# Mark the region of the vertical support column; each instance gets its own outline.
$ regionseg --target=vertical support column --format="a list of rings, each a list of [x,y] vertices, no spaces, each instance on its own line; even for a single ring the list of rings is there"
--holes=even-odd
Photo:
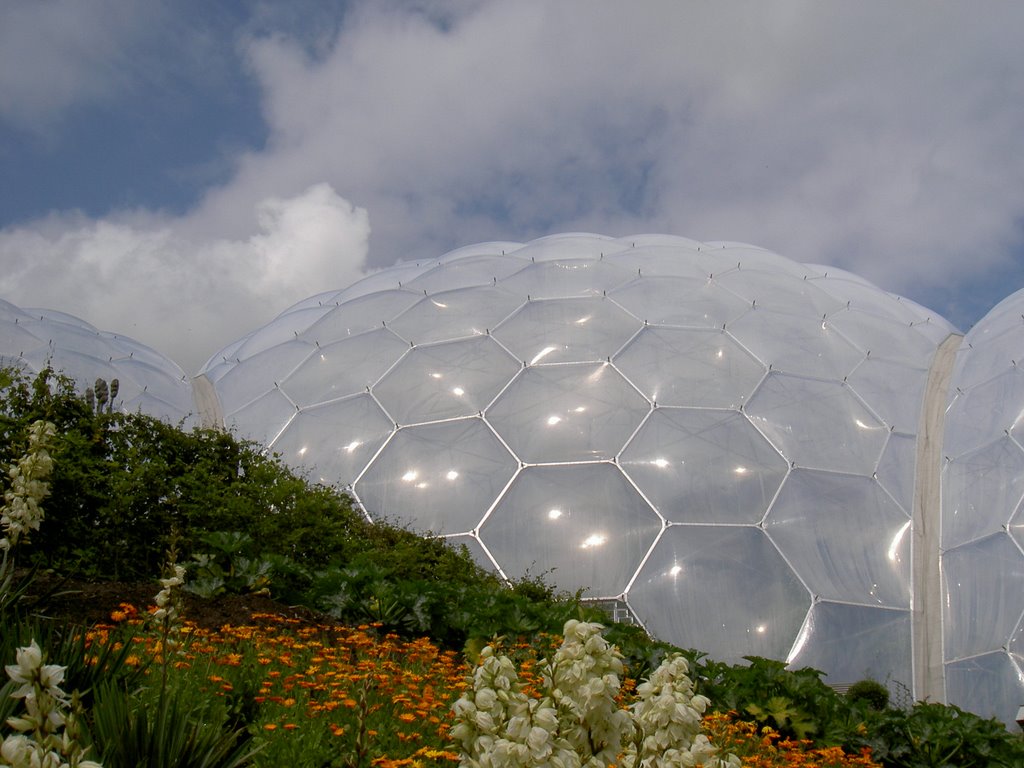
[[[915,487],[912,531],[912,614],[914,695],[915,699],[946,703],[943,660],[942,613],[942,587],[940,567],[941,485],[943,435],[949,385],[955,361],[963,336],[951,333],[939,346],[933,358],[926,385],[917,439]]]
[[[200,421],[200,425],[204,428],[215,429],[224,429],[224,418],[222,408],[213,383],[206,376],[201,374],[192,379],[192,391],[193,403]]]

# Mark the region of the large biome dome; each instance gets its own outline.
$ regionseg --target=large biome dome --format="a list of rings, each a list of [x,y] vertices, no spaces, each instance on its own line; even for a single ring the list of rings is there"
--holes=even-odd
[[[925,620],[914,614],[913,531],[917,437],[930,366],[940,345],[955,329],[921,307],[842,271],[800,264],[753,246],[658,236],[561,235],[524,244],[490,243],[459,249],[434,262],[398,265],[341,290],[313,296],[213,357],[201,373],[215,388],[227,426],[259,440],[324,483],[350,488],[371,519],[388,518],[466,545],[480,562],[510,577],[548,572],[557,585],[611,605],[661,638],[733,661],[754,653],[823,669],[835,684],[870,677],[915,689],[913,637]]]
[[[83,392],[100,378],[109,383],[116,379],[120,387],[114,406],[128,413],[141,412],[175,424],[189,424],[192,411],[192,387],[189,377],[172,361],[151,348],[125,336],[101,331],[83,320],[65,313],[48,309],[23,309],[0,299],[0,367],[15,367],[27,375],[33,375],[48,367],[74,380]]]

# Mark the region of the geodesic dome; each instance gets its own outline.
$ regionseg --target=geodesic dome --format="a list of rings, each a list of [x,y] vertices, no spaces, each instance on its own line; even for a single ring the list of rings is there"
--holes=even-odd
[[[914,614],[913,532],[918,431],[932,359],[954,328],[928,311],[841,270],[799,264],[762,249],[735,243],[702,243],[671,236],[604,237],[573,233],[525,243],[488,243],[461,249],[430,262],[404,264],[299,303],[209,360],[200,377],[214,386],[226,425],[263,443],[322,482],[350,488],[371,519],[390,518],[468,546],[480,562],[510,577],[547,572],[558,586],[613,604],[660,638],[732,661],[753,653],[823,669],[834,683],[871,677],[915,689],[914,637],[924,619]]]
[[[945,423],[941,538],[944,617],[944,653],[946,688],[948,699],[983,715],[997,715],[1009,723],[1024,698],[1024,424],[1024,374],[1019,365],[1024,359],[1024,291],[1018,291],[996,306],[966,336],[956,359]]]
[[[17,368],[30,375],[37,373],[47,366],[72,378],[83,392],[100,378],[106,381],[118,380],[120,389],[114,405],[127,413],[141,412],[173,423],[187,422],[192,412],[192,391],[190,379],[176,364],[151,348],[125,336],[100,331],[85,321],[62,312],[46,309],[23,309],[0,299],[0,366]]]

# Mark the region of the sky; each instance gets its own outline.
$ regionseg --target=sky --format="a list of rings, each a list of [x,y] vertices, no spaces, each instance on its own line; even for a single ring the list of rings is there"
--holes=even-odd
[[[369,271],[481,241],[524,241],[559,232],[592,232],[614,236],[653,232],[754,243],[799,261],[840,266],[933,309],[964,331],[1024,282],[1024,4],[1013,1],[979,4],[908,0],[900,3],[802,2],[604,2],[600,0],[378,0],[362,2],[239,0],[0,0],[0,298],[19,306],[54,308],[149,344],[195,374],[209,356],[307,296],[348,285]]]

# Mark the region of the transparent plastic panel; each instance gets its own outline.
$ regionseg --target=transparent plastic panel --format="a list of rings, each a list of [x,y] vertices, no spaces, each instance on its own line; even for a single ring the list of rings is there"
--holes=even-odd
[[[848,384],[889,427],[904,433],[916,433],[919,425],[928,375],[928,369],[914,368],[895,362],[872,357],[863,361],[849,376]]]
[[[392,290],[374,293],[345,302],[326,314],[317,322],[305,329],[298,329],[300,337],[316,343],[323,347],[347,337],[371,330],[383,327],[422,298],[422,293],[400,290]]]
[[[297,413],[271,447],[290,466],[308,471],[316,482],[337,487],[350,486],[393,431],[393,425],[371,396],[363,394],[303,410]]]
[[[599,364],[543,366],[525,369],[486,411],[486,418],[522,461],[531,463],[609,460],[616,456],[650,409],[648,402],[626,382],[610,364]]]
[[[297,406],[304,407],[326,402],[365,391],[409,350],[409,345],[387,329],[381,328],[317,348],[281,383],[281,388]]]
[[[256,355],[235,366],[216,382],[216,390],[225,413],[230,413],[277,387],[278,383],[284,381],[300,364],[316,350],[312,344],[293,340]]]
[[[628,281],[635,275],[633,271],[612,261],[565,259],[555,261],[539,262],[528,266],[499,282],[500,287],[532,299],[549,299],[591,296],[601,296],[606,292]]]
[[[460,247],[447,252],[437,259],[438,264],[447,264],[454,261],[469,260],[499,256],[506,260],[514,258],[510,255],[523,248],[524,244],[520,242],[506,241],[487,241]]]
[[[560,261],[569,259],[588,260],[598,260],[604,255],[620,252],[627,247],[622,242],[606,236],[589,233],[560,233],[532,240],[514,252],[517,257],[537,262]]]
[[[859,350],[874,359],[887,359],[918,368],[928,369],[937,347],[934,341],[918,331],[907,323],[872,316],[863,312],[843,310],[827,318],[824,324],[837,330]]]
[[[670,526],[659,541],[629,591],[629,601],[645,625],[657,638],[682,647],[702,650],[719,660],[738,663],[747,654],[779,659],[785,658],[797,637],[810,603],[810,596],[763,532],[756,527],[690,526]]]
[[[816,377],[843,380],[864,358],[864,354],[855,349],[848,341],[819,318],[783,314],[758,308],[746,314],[727,326],[729,331],[758,358],[774,370]]]
[[[38,349],[47,347],[47,343],[28,331],[22,324],[4,321],[0,323],[0,354],[4,359],[21,357],[26,352],[30,353]]]
[[[877,478],[884,489],[888,491],[907,514],[912,514],[915,484],[917,440],[915,436],[895,433],[890,435],[877,472]]]
[[[476,528],[486,512],[515,473],[518,464],[481,420],[476,418],[400,429],[355,484],[354,489],[371,517],[409,525],[416,531],[443,534],[468,532]]]
[[[954,387],[964,390],[972,388],[1016,367],[1016,362],[1024,363],[1024,328],[1015,327],[997,333],[980,326],[987,321],[983,319],[964,339],[963,346],[965,364],[960,367],[952,383]]]
[[[662,325],[688,327],[720,328],[748,311],[751,306],[704,276],[697,278],[671,277],[640,277],[617,289],[610,291],[608,295],[637,317],[653,325]]]
[[[75,381],[83,393],[85,387],[92,386],[97,378],[102,378],[108,381],[118,376],[117,369],[105,359],[101,360],[90,354],[82,354],[62,348],[58,353],[48,347],[44,347],[25,354],[22,358],[33,370],[39,371],[48,365],[58,373],[65,375]]]
[[[710,266],[715,260],[703,257],[699,251],[700,243],[691,242],[691,247],[684,247],[662,244],[638,245],[615,255],[613,259],[617,265],[628,267],[634,277],[671,279],[676,278],[684,278],[688,281],[694,281],[698,284],[707,282],[710,272]]]
[[[1019,415],[1024,405],[1024,370],[1013,368],[961,394],[951,389],[956,398],[947,413],[944,441],[944,454],[955,457],[986,444],[1003,435],[1006,430],[1011,430],[1019,437],[1024,437],[1020,425]]]
[[[1017,711],[1024,699],[1024,678],[1019,664],[1004,652],[996,652],[946,665],[946,693],[948,702],[984,717],[993,717],[1005,723],[1008,729],[1015,731],[1018,727],[1015,721]]]
[[[412,281],[437,265],[439,260],[430,260],[422,262],[399,261],[390,267],[382,269],[365,277],[336,294],[335,300],[341,303],[350,302],[359,298],[377,293],[396,291],[401,290],[405,284]]]
[[[242,408],[226,415],[225,420],[226,428],[242,438],[253,440],[264,445],[270,445],[277,436],[296,414],[296,407],[276,388]]]
[[[799,466],[871,475],[885,445],[889,430],[874,417],[855,397],[848,388],[839,383],[825,382],[780,374],[770,374],[744,409],[747,416],[787,458]]]
[[[704,244],[709,253],[717,254],[722,261],[737,264],[737,271],[747,273],[747,279],[742,283],[757,286],[760,281],[771,278],[777,279],[781,285],[787,276],[794,280],[804,281],[821,273],[806,265],[752,244],[728,241],[709,241]]]
[[[616,467],[609,463],[579,466],[524,468],[481,528],[481,539],[509,578],[550,573],[552,580],[559,588],[570,591],[585,589],[587,598],[615,597],[622,593],[661,529],[661,521]]]
[[[478,255],[452,259],[432,268],[421,275],[403,284],[404,288],[417,291],[425,291],[428,295],[440,291],[449,291],[466,287],[489,286],[524,267],[528,262],[518,257],[501,255],[499,251],[497,255]]]
[[[114,366],[120,385],[119,398],[145,391],[171,405],[181,415],[192,410],[191,383],[183,377],[172,377],[165,368],[158,368],[142,360],[132,359],[115,360]]]
[[[825,682],[831,685],[851,684],[864,679],[871,679],[882,683],[892,691],[913,690],[910,611],[857,606],[828,602],[818,602],[812,606],[806,625],[787,661],[794,668],[812,667],[826,672]]]
[[[525,302],[525,298],[499,288],[464,288],[456,291],[438,293],[422,298],[388,325],[392,330],[410,343],[423,344],[486,334]]]
[[[814,595],[822,599],[909,609],[911,593],[911,520],[873,479],[811,470],[794,470],[786,480],[768,515],[765,530]]]
[[[787,462],[741,414],[732,412],[657,408],[620,456],[620,465],[665,518],[673,522],[702,523],[757,523],[763,518],[788,469]]]
[[[646,327],[614,359],[617,369],[650,399],[660,405],[677,406],[736,408],[745,402],[766,372],[765,367],[742,348],[724,331]]]
[[[20,322],[18,326],[23,326],[28,331],[41,340],[47,341],[50,348],[54,350],[73,352],[83,356],[96,358],[105,362],[110,359],[111,345],[98,331],[84,323],[74,324],[69,322],[57,321],[44,317],[43,319]]]
[[[374,388],[374,393],[391,416],[401,425],[474,415],[481,413],[521,368],[520,364],[491,338],[484,337],[412,349]]]
[[[472,534],[458,534],[445,537],[446,542],[451,546],[455,548],[465,546],[473,560],[483,569],[490,572],[497,572],[497,567],[477,537]]]
[[[942,556],[944,595],[946,605],[945,628],[945,656],[948,661],[997,650],[1006,646],[1024,615],[1024,556],[1007,534],[996,534],[985,539],[947,551]]]
[[[830,296],[813,285],[812,281],[801,279],[808,269],[786,259],[788,266],[786,272],[742,268],[718,276],[714,279],[752,306],[777,313],[790,314],[821,320],[843,308],[846,304]]]
[[[515,355],[529,365],[569,362],[606,360],[617,352],[642,326],[641,322],[624,311],[612,301],[600,297],[594,298],[530,301],[493,331],[493,335]]]
[[[290,312],[280,315],[248,336],[245,341],[238,349],[236,353],[236,358],[243,361],[284,343],[295,340],[303,331],[322,317],[329,311],[325,308],[315,307]]]
[[[1003,530],[1018,506],[1024,493],[1024,451],[1011,439],[1005,436],[993,444],[947,463],[943,471],[943,502],[942,547],[946,549]]]

